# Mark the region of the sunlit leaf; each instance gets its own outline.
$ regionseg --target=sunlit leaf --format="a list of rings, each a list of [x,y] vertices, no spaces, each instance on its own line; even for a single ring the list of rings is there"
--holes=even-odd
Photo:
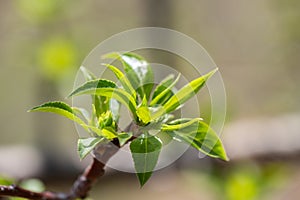
[[[114,52],[104,55],[104,58],[110,58],[117,59],[121,61],[124,67],[127,76],[131,84],[134,88],[137,88],[137,91],[142,99],[145,95],[148,101],[149,98],[153,87],[154,79],[152,68],[151,68],[146,60],[140,56],[136,54],[132,53],[124,53],[122,54]]]
[[[173,96],[155,113],[151,115],[152,120],[158,118],[162,115],[166,113],[169,113],[175,110],[188,100],[194,96],[195,96],[198,91],[203,87],[205,83],[217,70],[217,69],[214,70],[192,81],[183,87]]]
[[[174,82],[174,78],[175,78],[174,74],[171,74],[169,75],[160,82],[156,87],[153,93],[152,99],[153,99],[163,91],[167,88]]]
[[[105,128],[104,128],[101,130],[103,134],[106,138],[111,139],[118,137],[117,136],[116,132],[114,131],[112,127],[107,127]]]
[[[203,87],[205,83],[217,70],[218,69],[215,69],[207,74],[196,79],[192,81],[179,90],[178,92],[165,103],[163,107],[167,113],[173,111],[179,106],[191,98]]]
[[[136,92],[135,90],[128,79],[123,73],[123,72],[119,70],[119,69],[112,65],[108,64],[103,64],[107,67],[112,71],[113,71],[113,72],[119,80],[126,91],[130,94],[132,94],[134,99],[136,98]]]
[[[114,124],[112,112],[111,111],[107,111],[107,112],[101,114],[101,115],[98,120],[98,125],[100,128],[109,127],[114,127],[115,124]]]
[[[143,126],[144,125],[148,124],[151,120],[151,114],[148,106],[147,105],[147,100],[145,96],[144,97],[140,106],[139,104],[139,107],[138,107],[136,112],[138,117],[142,122]]]
[[[174,131],[182,129],[187,127],[195,123],[196,122],[200,121],[203,119],[201,118],[194,118],[196,119],[191,119],[185,122],[182,120],[173,120],[175,121],[168,123],[170,124],[163,124],[161,130],[164,131]],[[180,121],[183,123],[178,123]]]
[[[104,141],[104,138],[94,137],[90,137],[92,138],[82,138],[78,139],[78,150],[79,156],[81,160],[85,158],[98,144]]]
[[[45,103],[39,106],[33,108],[28,112],[37,112],[35,111],[44,112],[51,112],[65,117],[75,122],[84,127],[85,124],[86,126],[85,122],[75,115],[75,113],[72,108],[68,105],[66,103],[62,102],[54,101],[56,102],[51,102]]]
[[[136,112],[137,114],[137,115],[144,125],[148,124],[151,120],[151,117],[149,109],[147,106],[140,106],[142,107],[138,107]]]
[[[98,80],[94,80],[88,81],[70,93],[69,97],[81,94],[87,91],[93,90],[101,88],[115,88],[117,87],[115,83],[109,80],[103,79],[96,79]]]
[[[111,140],[114,138],[118,137],[117,136],[114,131],[107,129],[103,128],[105,129],[100,129],[96,127],[87,125],[84,125],[85,128],[89,129],[95,133],[99,136],[105,137],[106,139]]]
[[[182,119],[182,121],[180,124],[180,120],[175,120],[176,123],[172,125],[168,125],[167,129],[162,128],[163,131],[165,131],[170,134],[176,139],[185,142],[189,144],[198,150],[207,155],[215,158],[219,158],[224,160],[228,160],[228,158],[225,151],[220,139],[213,129],[208,126],[207,124],[200,120],[194,120]],[[171,126],[174,126],[174,130],[173,132]],[[193,123],[188,123],[193,120]],[[182,128],[178,127],[182,126]]]
[[[116,86],[114,82],[103,79],[99,79],[97,80],[89,81],[84,84],[73,91],[69,96],[76,96],[86,94],[90,94],[102,96],[115,99],[126,106],[129,110],[131,110],[133,115],[135,116],[136,106],[135,99],[128,93],[124,90],[119,88],[116,88]]]
[[[148,181],[151,176],[154,169],[157,163],[160,152],[162,147],[162,143],[157,137],[153,136],[148,137],[144,135],[132,141],[130,145],[130,148],[134,162],[136,172],[141,186],[142,186]]]
[[[170,90],[174,87],[178,81],[180,77],[180,73],[177,78],[166,88],[163,90],[158,94],[154,97],[153,98],[150,104],[150,106],[154,106],[156,104],[162,104],[170,98],[173,94],[174,93]],[[160,90],[163,88],[161,87],[162,88],[158,90]]]

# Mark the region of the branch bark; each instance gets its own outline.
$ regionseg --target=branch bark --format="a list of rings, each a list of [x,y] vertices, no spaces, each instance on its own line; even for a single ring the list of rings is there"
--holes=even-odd
[[[16,185],[4,186],[0,186],[0,200],[2,196],[19,197],[25,198],[33,200],[70,200],[83,199],[87,197],[90,190],[97,180],[104,175],[105,171],[105,165],[112,156],[120,150],[120,145],[118,139],[114,139],[113,141],[108,144],[100,145],[95,148],[93,152],[94,156],[92,163],[86,168],[82,175],[80,175],[74,183],[69,193],[58,193],[47,191],[39,193],[24,189]],[[130,131],[136,128],[132,122],[126,127],[125,131]],[[129,142],[136,138],[134,135],[128,142]]]
[[[106,165],[94,158],[92,163],[88,166],[82,175],[75,181],[71,190],[69,193],[56,193],[48,191],[39,193],[38,192],[34,192],[27,190],[15,185],[5,186],[0,186],[0,196],[20,197],[29,199],[34,200],[68,200],[83,199],[87,197],[90,190],[99,177],[104,175],[104,166]]]
[[[40,193],[27,190],[15,185],[5,186],[0,186],[0,196],[20,197],[29,199],[34,200],[68,200],[83,199],[87,197],[90,190],[95,183],[99,177],[103,176],[105,172],[104,168],[106,163],[120,148],[118,140],[113,140],[110,144],[102,145],[98,146],[93,152],[96,158],[93,158],[92,162],[85,170],[82,175],[80,175],[74,183],[69,193],[57,193],[49,191],[42,192]]]

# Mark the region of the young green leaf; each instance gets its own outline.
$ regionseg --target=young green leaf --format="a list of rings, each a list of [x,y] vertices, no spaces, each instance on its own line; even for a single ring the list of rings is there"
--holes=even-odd
[[[162,142],[157,137],[153,136],[148,137],[144,135],[144,137],[142,136],[134,140],[130,143],[130,148],[134,162],[136,172],[141,186],[142,186],[148,181],[151,176],[154,169],[157,163],[158,159],[162,146]]]
[[[122,146],[127,143],[129,139],[131,139],[133,135],[132,132],[123,132],[119,134],[118,133],[118,137],[117,135],[119,142],[120,146]]]
[[[82,94],[86,91],[95,90],[95,89],[104,88],[115,88],[117,87],[115,83],[109,80],[103,79],[96,79],[98,80],[94,80],[88,81],[70,93],[69,97],[77,95]]]
[[[158,118],[162,115],[166,113],[169,113],[175,110],[188,100],[194,96],[204,85],[205,83],[218,69],[216,69],[192,81],[183,87],[165,103],[163,105],[157,112],[152,114],[151,119],[154,120]]]
[[[137,91],[142,99],[145,95],[147,99],[147,101],[150,97],[150,96],[153,86],[154,78],[152,68],[151,68],[146,60],[140,56],[136,54],[132,53],[124,53],[122,54],[114,52],[110,53],[103,56],[105,58],[111,58],[116,59],[121,61],[123,65],[128,78],[131,83],[137,90]]]
[[[76,96],[86,94],[90,94],[102,96],[110,98],[113,98],[117,100],[123,104],[130,110],[131,110],[134,116],[137,114],[135,114],[136,108],[136,104],[135,100],[129,93],[122,89],[116,87],[115,83],[112,83],[114,82],[103,79],[99,79],[97,80],[89,81],[84,84],[73,91],[69,96]]]
[[[167,88],[174,82],[174,78],[175,78],[174,74],[171,74],[169,75],[160,82],[156,87],[153,93],[152,99],[155,99],[156,95],[157,96]]]
[[[180,73],[177,78],[166,88],[162,91],[156,96],[152,100],[150,104],[150,106],[153,106],[157,104],[162,104],[170,98],[173,94],[173,92],[171,90],[175,85],[178,81],[180,77]]]
[[[212,71],[203,76],[200,77],[192,81],[188,84],[186,85],[182,88],[173,96],[165,103],[163,107],[167,113],[174,111],[177,107],[184,103],[191,98],[203,87],[205,83],[217,70],[218,69],[216,69]]]
[[[172,135],[176,139],[185,142],[189,144],[198,150],[207,155],[215,158],[219,158],[223,160],[228,160],[226,153],[222,144],[218,136],[213,129],[208,126],[207,124],[200,120],[193,120],[187,121],[187,119],[182,119],[182,124],[179,119],[174,123],[166,128],[163,127],[162,130]],[[188,122],[193,121],[193,124]],[[170,128],[173,126],[175,128]],[[180,128],[178,127],[183,126]]]
[[[175,121],[176,123],[175,125],[174,121],[170,123],[171,124],[163,124],[161,128],[161,131],[174,131],[182,129],[187,127],[195,123],[196,122],[202,121],[202,118],[194,118],[196,119],[192,119],[186,122],[178,123],[177,122],[178,120]]]
[[[89,129],[95,133],[99,136],[103,137],[109,140],[111,140],[117,137],[117,136],[114,131],[104,128],[105,129],[100,129],[94,126],[84,125],[85,128]]]
[[[120,81],[126,92],[127,91],[130,95],[131,93],[134,99],[136,98],[136,92],[135,90],[128,79],[119,69],[112,65],[108,64],[102,64],[105,66],[109,68],[116,76]]]
[[[145,95],[144,97],[141,104],[138,107],[136,112],[139,119],[141,120],[142,124],[143,125],[147,125],[151,120],[151,114],[149,109],[147,105],[147,100]]]
[[[92,138],[82,138],[78,139],[78,150],[79,156],[81,160],[85,158],[98,144],[105,141],[104,138],[94,137],[90,137]]]
[[[48,102],[41,105],[33,108],[28,111],[30,112],[34,112],[38,111],[43,112],[51,112],[65,117],[75,122],[84,127],[86,125],[85,122],[75,115],[75,113],[72,108],[68,105],[66,103],[62,102],[54,101],[56,102]]]
[[[142,107],[138,107],[136,112],[138,117],[142,122],[143,126],[144,125],[148,124],[151,120],[151,115],[148,107],[146,106],[140,106]]]

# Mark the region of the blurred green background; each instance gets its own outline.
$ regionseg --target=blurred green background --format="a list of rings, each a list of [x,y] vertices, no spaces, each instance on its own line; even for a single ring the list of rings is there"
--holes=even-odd
[[[165,169],[158,171],[144,188],[140,190],[135,175],[111,171],[97,184],[92,193],[93,199],[151,199],[256,200],[299,199],[300,175],[299,165],[300,157],[300,78],[300,1],[296,0],[210,1],[188,0],[133,0],[123,1],[93,0],[82,1],[76,0],[0,0],[0,88],[2,92],[0,102],[0,175],[19,178],[38,177],[46,181],[50,189],[66,190],[88,161],[79,163],[76,153],[76,131],[72,123],[65,119],[49,114],[38,113],[30,114],[26,112],[31,107],[50,100],[63,100],[72,89],[76,72],[86,55],[100,42],[117,33],[133,28],[147,26],[157,26],[175,29],[193,38],[207,50],[219,67],[225,83],[228,104],[226,122],[222,136],[231,161],[227,163],[206,158],[198,160],[196,151],[190,150],[177,162]],[[171,56],[153,54],[153,60],[183,69],[182,63]]]

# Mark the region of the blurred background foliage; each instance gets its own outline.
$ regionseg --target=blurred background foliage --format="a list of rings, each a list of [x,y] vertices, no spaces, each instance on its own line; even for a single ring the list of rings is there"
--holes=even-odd
[[[0,144],[0,175],[21,179],[32,176],[40,177],[48,181],[50,189],[67,189],[85,163],[79,163],[76,153],[76,131],[72,123],[62,118],[46,114],[27,114],[26,110],[42,102],[52,100],[62,100],[71,91],[76,73],[84,58],[97,44],[112,35],[131,28],[146,26],[157,26],[175,29],[190,36],[204,46],[219,67],[225,83],[228,101],[227,119],[223,136],[232,161],[228,163],[223,163],[206,158],[200,160],[191,149],[177,162],[168,168],[155,173],[154,178],[141,191],[134,176],[110,170],[109,174],[100,181],[93,193],[94,199],[155,199],[222,199],[226,200],[283,199],[298,199],[300,182],[299,159],[300,148],[298,143],[300,131],[299,127],[300,95],[299,89],[300,79],[299,57],[300,49],[300,1],[296,0],[237,1],[159,0],[134,0],[126,1],[90,0],[86,1],[72,0],[0,0],[0,59],[1,63],[0,84],[1,93],[0,116],[1,137]],[[150,55],[152,61],[172,66],[177,69],[189,70],[185,62],[168,53],[159,51]],[[281,129],[274,128],[271,123],[261,127],[252,121],[264,124],[265,120],[281,119],[280,116],[292,116],[286,121],[282,120]],[[204,90],[201,105],[205,118],[210,109],[208,92]],[[293,149],[287,152],[280,152],[283,144]],[[257,154],[256,149],[258,144],[263,144],[263,151]],[[282,144],[273,142],[273,138],[280,138]],[[0,178],[0,184],[9,184],[4,179]],[[234,156],[243,150],[249,153]],[[293,143],[284,142],[287,138]],[[231,127],[242,127],[236,130]],[[116,186],[120,192],[115,192]],[[241,133],[249,131],[247,135]],[[263,132],[267,134],[254,134]]]

